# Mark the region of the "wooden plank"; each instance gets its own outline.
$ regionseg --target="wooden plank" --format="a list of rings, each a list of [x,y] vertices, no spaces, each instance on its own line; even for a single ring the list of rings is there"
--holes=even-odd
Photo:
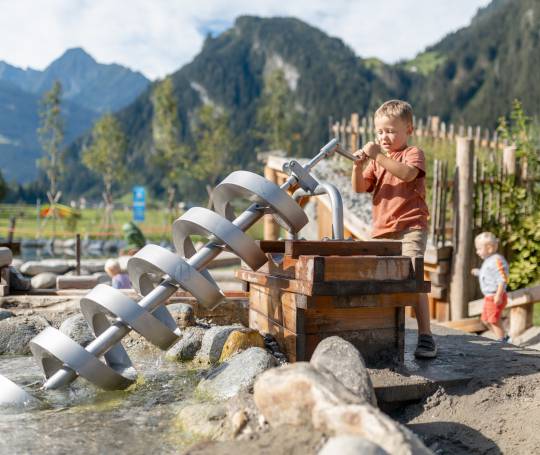
[[[449,274],[446,273],[442,274],[443,273],[430,272],[429,275],[430,280],[432,284],[438,286],[447,287],[449,283]]]
[[[506,308],[510,308],[528,304],[535,303],[540,301],[540,285],[508,292],[508,303]],[[483,298],[469,302],[468,306],[469,316],[474,316],[482,314],[483,302]]]
[[[238,279],[268,287],[275,287],[285,291],[309,296],[316,295],[330,295],[341,296],[371,294],[385,294],[419,292],[430,292],[430,282],[425,281],[422,284],[420,289],[415,279],[403,280],[357,281],[310,282],[303,280],[295,280],[282,277],[273,276],[258,272],[241,269],[236,271],[235,275]]]
[[[263,252],[268,253],[285,253],[285,242],[278,240],[257,240],[256,242]]]
[[[445,300],[447,296],[447,287],[434,285],[432,283],[431,288],[431,290],[429,291],[432,297],[438,300]]]
[[[527,305],[518,306],[510,308],[510,313],[509,317],[510,321],[509,335],[513,338],[518,336],[533,325],[533,307],[532,303]]]
[[[335,255],[342,256],[365,255],[401,256],[401,242],[393,240],[351,241],[332,240],[322,241],[285,240],[285,253],[296,259],[302,255],[315,255],[326,256]]]
[[[274,336],[280,347],[286,356],[289,362],[305,360],[305,334],[298,335],[272,321],[262,314],[253,309],[249,309],[249,327],[256,330],[263,334],[270,334]]]
[[[364,295],[346,296],[318,296],[307,298],[307,308],[315,307],[316,308],[340,308],[375,307],[380,308],[395,307],[416,306],[420,299],[420,293],[397,293],[393,294]]]
[[[268,274],[272,275],[285,277],[290,278],[295,278],[295,268],[297,260],[285,255],[281,253],[267,253],[268,261],[264,265],[260,267],[257,271]],[[244,268],[247,270],[252,270],[246,266]]]
[[[478,318],[465,318],[465,319],[450,321],[442,322],[438,322],[438,324],[443,326],[470,333],[477,333],[485,331],[487,328],[483,322]]]
[[[450,320],[450,307],[449,302],[437,300],[438,299],[434,299],[436,303],[436,320],[440,322],[445,322]]]
[[[402,306],[401,308],[395,308],[395,316],[397,333],[396,334],[396,346],[398,353],[398,361],[403,364],[404,360],[405,338],[405,310]]]
[[[444,274],[449,272],[450,270],[450,264],[449,260],[444,260],[440,261],[436,264],[431,264],[427,262],[426,262],[424,256],[424,267],[425,271],[436,273]]]
[[[314,308],[305,309],[305,333],[334,332],[369,329],[373,330],[386,329],[392,328],[396,329],[395,308]]]
[[[249,300],[249,307],[266,316],[276,323],[286,328],[295,333],[304,333],[304,314],[302,309],[297,310],[295,302],[295,297],[301,297],[300,295],[289,293],[282,293],[279,289],[265,288],[261,286],[253,285],[251,289]]]

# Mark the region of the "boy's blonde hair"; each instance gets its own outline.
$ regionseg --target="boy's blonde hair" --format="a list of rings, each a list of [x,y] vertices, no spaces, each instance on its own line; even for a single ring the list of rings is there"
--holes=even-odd
[[[486,231],[479,234],[475,237],[475,245],[482,244],[492,244],[497,248],[499,240],[493,233]]]
[[[109,271],[116,274],[121,272],[121,268],[118,260],[116,259],[110,258],[105,262],[105,266],[104,267],[105,271]]]
[[[413,112],[412,108],[410,104],[404,101],[400,100],[389,100],[382,104],[376,111],[374,115],[375,119],[382,117],[399,118],[403,120],[408,124],[413,125]]]

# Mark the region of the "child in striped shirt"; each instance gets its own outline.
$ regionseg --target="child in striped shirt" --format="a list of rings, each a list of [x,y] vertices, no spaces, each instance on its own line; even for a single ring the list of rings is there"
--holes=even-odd
[[[503,330],[501,319],[502,312],[507,304],[507,299],[506,288],[508,281],[508,276],[509,268],[506,259],[501,255],[497,253],[498,239],[490,232],[481,232],[475,239],[476,252],[483,260],[481,268],[472,270],[473,275],[478,275],[481,291],[484,296],[484,304],[481,319],[494,333],[498,340],[504,342],[508,341],[508,337]]]

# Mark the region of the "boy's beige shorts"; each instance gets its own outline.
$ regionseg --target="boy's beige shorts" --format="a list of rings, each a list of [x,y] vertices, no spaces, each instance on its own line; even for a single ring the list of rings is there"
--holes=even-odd
[[[395,240],[402,240],[402,255],[410,257],[424,256],[427,240],[427,231],[419,229],[410,229],[404,231],[386,234],[384,238]]]

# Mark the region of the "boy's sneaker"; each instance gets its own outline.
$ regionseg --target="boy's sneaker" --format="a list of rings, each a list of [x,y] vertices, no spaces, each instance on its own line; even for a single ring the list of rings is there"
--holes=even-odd
[[[502,338],[498,340],[500,342],[504,344],[510,344],[511,342],[510,336],[507,334]]]
[[[416,358],[435,358],[437,354],[437,348],[434,340],[432,335],[428,334],[420,334],[418,338],[418,342],[417,347],[414,353]]]

